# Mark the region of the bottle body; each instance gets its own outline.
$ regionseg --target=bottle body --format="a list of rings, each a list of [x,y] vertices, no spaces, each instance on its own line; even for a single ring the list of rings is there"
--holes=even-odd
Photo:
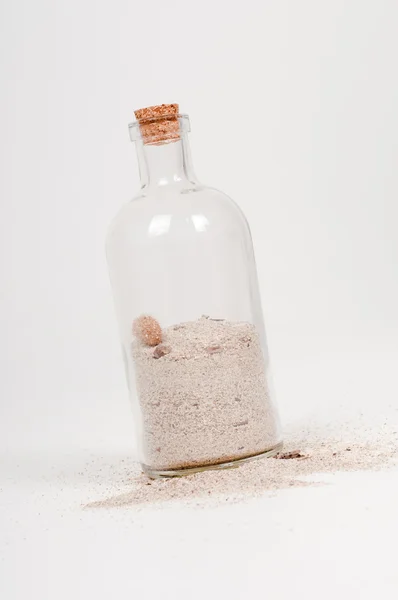
[[[191,181],[175,179],[171,184],[144,187],[142,193],[122,209],[112,224],[107,239],[107,256],[121,339],[130,395],[136,422],[139,458],[144,470],[151,476],[174,475],[241,460],[278,450],[281,442],[279,420],[270,389],[269,361],[253,250],[249,227],[239,208],[224,194]],[[155,321],[160,333],[152,341],[138,335],[136,329],[144,315]]]

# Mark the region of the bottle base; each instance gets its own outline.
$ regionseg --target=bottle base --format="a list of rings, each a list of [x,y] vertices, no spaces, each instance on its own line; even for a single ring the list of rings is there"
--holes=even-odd
[[[281,441],[272,448],[257,454],[240,458],[234,460],[213,464],[207,464],[202,466],[165,470],[158,470],[144,464],[141,464],[143,472],[151,479],[179,477],[190,475],[209,470],[216,470],[236,468],[244,463],[255,460],[275,456],[283,447],[283,442]]]

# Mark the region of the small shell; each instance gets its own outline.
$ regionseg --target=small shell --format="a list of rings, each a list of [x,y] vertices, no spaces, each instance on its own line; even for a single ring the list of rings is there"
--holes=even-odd
[[[160,344],[154,349],[153,354],[153,358],[158,359],[170,353],[171,351],[171,347],[163,344]]]
[[[150,316],[146,315],[142,315],[136,319],[133,323],[133,333],[138,339],[142,344],[149,346],[155,346],[162,342],[162,331],[160,325],[156,319]]]
[[[248,425],[248,419],[246,419],[240,422],[235,423],[232,425],[236,428],[237,427],[245,426]]]
[[[307,456],[300,451],[296,450],[292,451],[283,453],[277,453],[274,458],[279,459],[298,459],[307,458]]]
[[[220,345],[212,344],[205,349],[208,354],[214,354],[222,352],[223,349],[222,348]]]

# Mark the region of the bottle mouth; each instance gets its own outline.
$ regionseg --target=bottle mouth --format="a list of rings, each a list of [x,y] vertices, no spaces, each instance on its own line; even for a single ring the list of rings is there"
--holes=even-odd
[[[146,145],[160,145],[178,141],[182,134],[190,131],[189,117],[178,112],[179,107],[178,104],[171,104],[167,105],[163,104],[142,109],[136,110],[135,114],[137,121],[129,124],[129,134],[132,141],[141,141]]]

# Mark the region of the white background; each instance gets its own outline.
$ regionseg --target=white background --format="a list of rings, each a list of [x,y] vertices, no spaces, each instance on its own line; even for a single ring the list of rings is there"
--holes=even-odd
[[[373,415],[398,406],[395,376],[398,353],[397,193],[398,101],[398,5],[395,0],[281,0],[230,2],[49,0],[4,0],[0,3],[1,83],[0,106],[1,195],[0,393],[2,486],[1,516],[5,525],[0,555],[1,599],[128,598],[234,598],[290,598],[291,587],[309,598],[397,596],[397,587],[385,545],[398,527],[393,501],[397,477],[349,477],[321,490],[289,490],[252,507],[204,513],[173,509],[139,516],[82,515],[73,474],[92,456],[103,455],[104,464],[132,451],[133,424],[128,403],[103,248],[107,225],[116,212],[138,189],[138,173],[126,126],[137,107],[174,101],[191,116],[193,158],[198,178],[230,194],[244,209],[252,228],[277,393],[285,423],[317,411],[331,422],[343,410],[353,414],[365,405]],[[66,496],[59,495],[50,473],[66,472]],[[67,515],[61,514],[60,506],[71,507]]]

